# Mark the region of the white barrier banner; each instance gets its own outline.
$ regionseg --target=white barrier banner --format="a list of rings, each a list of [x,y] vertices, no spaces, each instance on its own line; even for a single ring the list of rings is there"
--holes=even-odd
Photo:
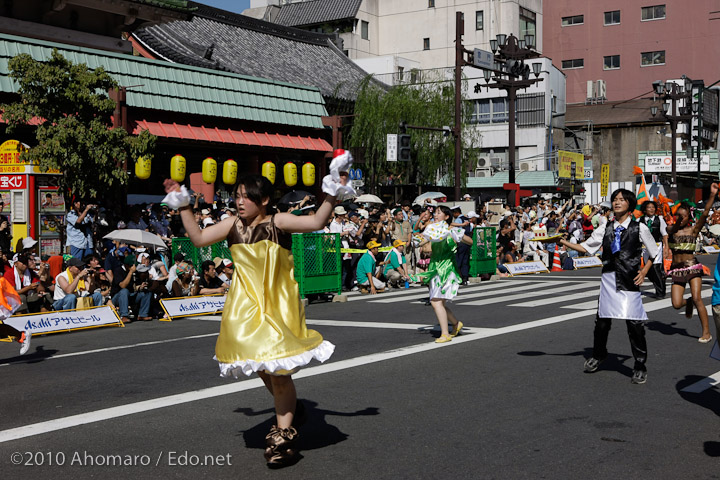
[[[711,245],[713,246],[703,246],[703,249],[706,253],[711,254],[718,253],[720,252],[720,248],[717,247],[717,246]]]
[[[602,266],[602,261],[600,257],[594,256],[588,256],[586,257],[574,257],[573,259],[574,269]]]
[[[533,273],[548,272],[548,269],[542,261],[532,261],[528,262],[508,263],[504,264],[511,276],[517,275],[528,274]]]
[[[96,327],[113,324],[122,324],[115,311],[110,306],[103,306],[80,310],[71,310],[57,311],[34,314],[11,316],[2,322],[20,331],[28,331],[34,334],[46,333]]]
[[[213,314],[222,311],[224,307],[226,296],[222,295],[206,296],[183,297],[164,299],[161,300],[161,304],[169,318],[177,317],[181,317],[205,314]]]

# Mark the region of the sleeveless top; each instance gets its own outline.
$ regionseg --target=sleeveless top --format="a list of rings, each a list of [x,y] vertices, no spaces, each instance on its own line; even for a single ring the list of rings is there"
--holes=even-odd
[[[613,254],[611,247],[615,234],[614,228],[608,225],[603,240],[603,247],[602,258],[603,264],[602,273],[615,272],[616,276],[616,286],[617,290],[631,291],[639,291],[639,286],[634,284],[634,279],[640,269],[640,264],[642,252],[642,243],[640,239],[640,227],[638,222],[631,221],[626,229],[622,231],[620,239],[620,250]]]
[[[697,238],[693,235],[682,235],[674,234],[670,235],[669,242],[669,247],[672,253],[691,254],[695,252],[696,246],[696,242]]]

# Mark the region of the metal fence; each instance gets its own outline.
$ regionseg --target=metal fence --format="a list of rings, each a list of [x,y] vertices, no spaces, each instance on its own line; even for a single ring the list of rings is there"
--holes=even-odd
[[[193,262],[197,269],[206,260],[212,260],[217,257],[231,259],[231,255],[226,241],[219,242],[210,246],[198,248],[194,246],[189,238],[174,238],[172,241],[172,256],[179,252],[184,254],[186,260]]]
[[[493,227],[481,227],[473,229],[473,245],[470,256],[470,276],[478,276],[484,274],[494,274],[497,268],[496,257],[496,229]]]

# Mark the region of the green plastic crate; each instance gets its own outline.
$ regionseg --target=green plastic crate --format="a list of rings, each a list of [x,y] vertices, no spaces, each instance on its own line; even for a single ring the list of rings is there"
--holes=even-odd
[[[471,247],[470,262],[470,276],[479,276],[485,274],[494,274],[497,268],[496,257],[496,229],[493,227],[479,227],[474,229],[473,234],[473,246]]]
[[[309,294],[334,292],[341,295],[341,246],[339,234],[312,233],[294,234],[292,249],[294,261],[294,274],[299,287],[300,298],[304,298]]]

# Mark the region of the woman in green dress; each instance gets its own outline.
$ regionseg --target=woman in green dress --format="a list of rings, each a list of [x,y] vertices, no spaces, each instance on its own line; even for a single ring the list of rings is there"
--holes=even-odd
[[[434,342],[439,343],[446,343],[459,334],[463,325],[448,307],[446,302],[453,299],[457,294],[461,279],[456,263],[456,255],[457,243],[462,242],[472,246],[472,238],[464,234],[464,230],[460,228],[450,228],[449,223],[453,217],[450,209],[445,206],[440,206],[435,209],[434,218],[435,222],[427,226],[423,232],[425,239],[421,244],[421,246],[431,241],[432,253],[429,266],[427,271],[414,276],[429,285],[430,291],[429,295],[431,304],[436,315],[441,328],[441,335]],[[453,333],[449,333],[448,319],[454,327]]]

